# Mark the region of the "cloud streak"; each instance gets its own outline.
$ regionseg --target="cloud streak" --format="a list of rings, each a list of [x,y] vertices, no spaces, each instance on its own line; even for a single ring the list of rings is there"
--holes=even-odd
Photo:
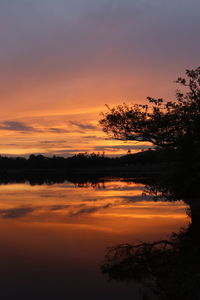
[[[59,128],[54,128],[56,127],[52,128],[49,128],[48,131],[52,133],[59,134],[65,133],[69,133],[70,131],[65,129]]]
[[[123,144],[121,145],[116,145],[106,146],[108,145],[102,146],[95,146],[94,149],[96,151],[105,151],[110,150],[108,151],[114,150],[112,151],[123,150],[142,150],[140,149],[146,150],[150,148],[150,145],[146,144],[141,144],[143,145],[137,144],[138,145],[128,144]]]
[[[81,122],[83,123],[76,121],[69,121],[69,124],[73,126],[80,128],[78,129],[87,130],[97,130],[98,128],[98,127],[90,123],[85,123]]]
[[[0,214],[3,218],[8,219],[14,219],[26,216],[28,214],[32,213],[35,209],[31,207],[17,207],[19,208],[14,208],[2,210],[0,210]]]
[[[80,209],[76,211],[70,213],[69,216],[73,217],[78,216],[80,216],[86,214],[91,214],[96,212],[102,209],[106,209],[114,205],[110,203],[107,204],[102,206],[87,206]]]
[[[37,129],[25,124],[21,122],[11,121],[5,121],[0,124],[0,130],[16,131],[23,132],[39,132],[41,131]]]

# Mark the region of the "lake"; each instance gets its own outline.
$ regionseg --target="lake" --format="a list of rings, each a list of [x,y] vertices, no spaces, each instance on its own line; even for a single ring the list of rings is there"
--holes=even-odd
[[[177,232],[183,227],[187,227],[190,221],[186,211],[188,207],[183,201],[169,202],[163,200],[155,201],[151,197],[143,195],[144,184],[132,180],[114,179],[110,178],[94,184],[90,183],[75,184],[67,181],[59,184],[33,185],[26,183],[0,185],[0,277],[1,299],[71,299],[104,299],[127,299],[142,300],[142,294],[143,288],[141,284],[133,282],[129,284],[113,281],[109,282],[107,277],[101,271],[101,267],[107,247],[123,243],[137,243],[141,241],[153,241],[168,238],[172,232]]]

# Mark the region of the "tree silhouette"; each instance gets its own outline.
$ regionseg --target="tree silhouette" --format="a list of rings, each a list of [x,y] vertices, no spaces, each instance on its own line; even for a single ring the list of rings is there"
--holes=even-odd
[[[188,215],[190,216],[191,222],[187,228],[181,230],[177,233],[172,233],[170,239],[157,241],[150,243],[146,242],[135,245],[125,244],[116,245],[107,249],[105,260],[101,268],[102,272],[108,276],[110,280],[118,280],[128,282],[133,280],[141,282],[150,289],[152,293],[147,294],[145,299],[150,299],[169,300],[173,299],[188,300],[195,300],[200,299],[200,238],[200,204],[199,200],[200,194],[199,186],[200,174],[182,174],[182,170],[179,170],[175,176],[168,173],[168,179],[165,174],[161,180],[157,179],[155,183],[147,185],[146,192],[155,197],[165,197],[169,201],[175,201],[181,199],[189,205]]]
[[[157,99],[147,97],[149,104],[143,105],[136,104],[131,106],[124,104],[111,108],[107,106],[108,110],[104,113],[101,114],[101,118],[99,122],[103,129],[103,131],[115,138],[115,139],[141,141],[150,142],[158,148],[177,150],[191,151],[199,152],[200,148],[200,66],[196,70],[186,70],[187,79],[179,77],[176,82],[182,85],[185,90],[184,93],[177,89],[175,101],[165,101],[161,98]]]

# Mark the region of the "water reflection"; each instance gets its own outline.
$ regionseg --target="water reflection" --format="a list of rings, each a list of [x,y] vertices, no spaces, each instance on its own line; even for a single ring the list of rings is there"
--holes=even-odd
[[[178,173],[180,170],[173,174],[166,174],[154,183],[145,188],[146,193],[154,197],[154,200],[164,198],[169,201],[177,201],[181,199],[189,206],[187,212],[191,219],[191,223],[183,229],[171,234],[169,239],[154,240],[153,242],[145,242],[137,244],[121,244],[108,248],[104,263],[102,266],[102,272],[108,275],[110,279],[118,280],[128,282],[135,281],[142,282],[148,287],[152,294],[144,293],[145,299],[181,299],[185,300],[194,299],[200,299],[200,270],[199,272],[200,264],[200,205],[199,198],[200,194],[199,187],[199,174]]]
[[[177,231],[189,224],[189,219],[186,213],[188,206],[183,201],[171,202],[166,202],[164,198],[156,202],[152,199],[152,195],[143,196],[144,184],[133,180],[111,179],[107,178],[100,182],[73,182],[65,181],[61,183],[38,185],[31,185],[27,183],[0,185],[0,262],[1,268],[0,283],[2,299],[11,299],[15,298],[24,299],[104,299],[142,299],[142,291],[143,287],[139,282],[127,287],[122,283],[108,283],[106,278],[99,271],[99,265],[103,258],[105,248],[109,245],[113,245],[125,242],[133,244],[141,240],[147,240],[151,242],[158,239],[167,239],[172,231]]]

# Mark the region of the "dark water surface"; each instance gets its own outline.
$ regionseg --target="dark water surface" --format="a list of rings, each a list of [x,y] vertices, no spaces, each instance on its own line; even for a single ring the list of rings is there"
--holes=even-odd
[[[128,299],[141,300],[143,286],[134,282],[128,285],[122,282],[108,282],[106,276],[102,274],[100,268],[104,258],[106,247],[122,243],[138,243],[138,241],[151,241],[168,238],[172,232],[188,225],[189,219],[186,213],[187,205],[180,201],[175,202],[155,201],[150,197],[141,195],[145,185],[137,183],[118,180],[107,180],[106,182],[95,185],[88,184],[76,186],[72,183],[68,182],[61,184],[34,186],[27,184],[9,184],[0,186],[0,291],[1,299],[80,299]]]

